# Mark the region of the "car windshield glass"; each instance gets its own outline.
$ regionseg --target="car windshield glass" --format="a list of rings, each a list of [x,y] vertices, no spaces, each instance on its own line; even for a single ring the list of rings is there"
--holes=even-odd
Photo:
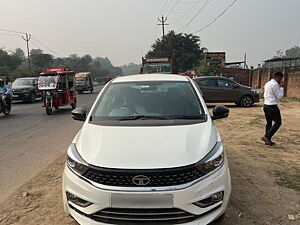
[[[113,83],[108,86],[98,101],[92,113],[93,120],[155,120],[164,120],[185,119],[189,120],[198,119],[203,119],[205,115],[202,105],[195,91],[190,82],[150,81],[152,82],[139,82]]]
[[[38,84],[40,89],[40,87],[46,87],[55,88],[58,80],[58,76],[40,76],[39,79]]]
[[[33,86],[33,79],[18,79],[14,81],[13,84],[15,86]]]
[[[85,82],[87,80],[84,78],[76,78],[76,82]]]
[[[170,64],[151,64],[146,66],[145,71],[147,73],[171,73],[171,68]]]

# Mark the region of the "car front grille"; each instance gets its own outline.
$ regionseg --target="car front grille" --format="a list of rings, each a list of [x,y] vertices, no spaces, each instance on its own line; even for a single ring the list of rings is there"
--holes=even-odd
[[[140,186],[147,187],[157,187],[172,186],[184,184],[189,183],[205,175],[206,174],[202,172],[193,165],[181,167],[166,169],[139,170],[112,169],[101,168],[97,167],[90,167],[82,176],[88,179],[99,184],[111,186],[126,187],[136,187]],[[132,180],[137,176],[145,176],[148,182],[143,184],[138,185]]]
[[[95,221],[110,224],[138,225],[144,224],[145,225],[151,225],[156,224],[163,225],[174,224],[178,224],[190,222],[198,218],[198,215],[194,215],[182,210],[174,208],[167,208],[145,209],[141,209],[119,208],[107,208],[90,215],[82,213],[82,212],[70,205],[69,205],[72,209],[85,216]]]

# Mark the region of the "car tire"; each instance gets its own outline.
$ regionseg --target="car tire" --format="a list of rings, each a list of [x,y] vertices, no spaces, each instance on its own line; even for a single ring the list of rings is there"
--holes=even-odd
[[[4,109],[3,113],[6,115],[9,115],[11,111],[11,105],[8,106],[8,107]]]
[[[32,92],[31,91],[29,101],[30,103],[34,103],[36,101],[36,97],[34,93]]]
[[[74,102],[70,104],[71,108],[74,109],[76,108],[76,99]]]
[[[249,95],[245,95],[247,96],[243,96],[240,101],[240,105],[243,107],[249,107],[253,105],[254,101],[253,97]]]
[[[47,115],[52,115],[52,107],[48,106],[46,106],[46,111]]]

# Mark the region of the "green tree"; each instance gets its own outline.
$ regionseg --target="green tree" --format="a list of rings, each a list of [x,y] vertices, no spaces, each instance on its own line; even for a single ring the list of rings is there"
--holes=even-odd
[[[170,31],[165,37],[156,40],[156,41],[152,46],[152,50],[149,51],[146,56],[148,58],[158,58],[169,57],[172,59],[173,69],[173,73],[184,72],[194,68],[198,65],[200,60],[204,58],[203,52],[200,47],[200,37],[190,34],[183,34],[181,33],[177,34],[173,31]]]
[[[9,54],[8,52],[3,49],[0,49],[0,76],[10,76],[13,72],[13,71],[17,69],[20,64],[22,63],[22,59],[17,56],[13,53]]]
[[[300,57],[300,48],[299,46],[295,46],[291,48],[286,50],[285,52],[285,56],[291,58],[293,58]]]
[[[209,66],[211,67],[206,66],[206,62],[205,59],[203,60],[201,60],[200,64],[197,68],[197,74],[199,74],[201,76],[217,76],[221,74],[222,72],[222,68],[218,66]]]

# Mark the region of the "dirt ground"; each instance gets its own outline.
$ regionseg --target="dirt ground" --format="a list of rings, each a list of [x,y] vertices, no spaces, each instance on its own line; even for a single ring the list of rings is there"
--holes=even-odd
[[[239,108],[230,104],[230,118],[216,121],[217,126],[221,134],[228,156],[232,179],[232,194],[225,218],[222,222],[213,225],[251,225],[255,224],[262,225],[293,225],[300,224],[300,101],[285,101],[281,106],[283,125],[273,139],[278,145],[270,147],[266,146],[260,139],[263,134],[265,123],[261,104],[248,108]],[[30,225],[43,224],[78,224],[64,213],[62,205],[61,184],[62,173],[66,156],[62,155],[55,162],[12,195],[6,201],[0,205],[0,224],[26,224]],[[288,214],[292,219],[293,215],[295,220],[288,219]]]

